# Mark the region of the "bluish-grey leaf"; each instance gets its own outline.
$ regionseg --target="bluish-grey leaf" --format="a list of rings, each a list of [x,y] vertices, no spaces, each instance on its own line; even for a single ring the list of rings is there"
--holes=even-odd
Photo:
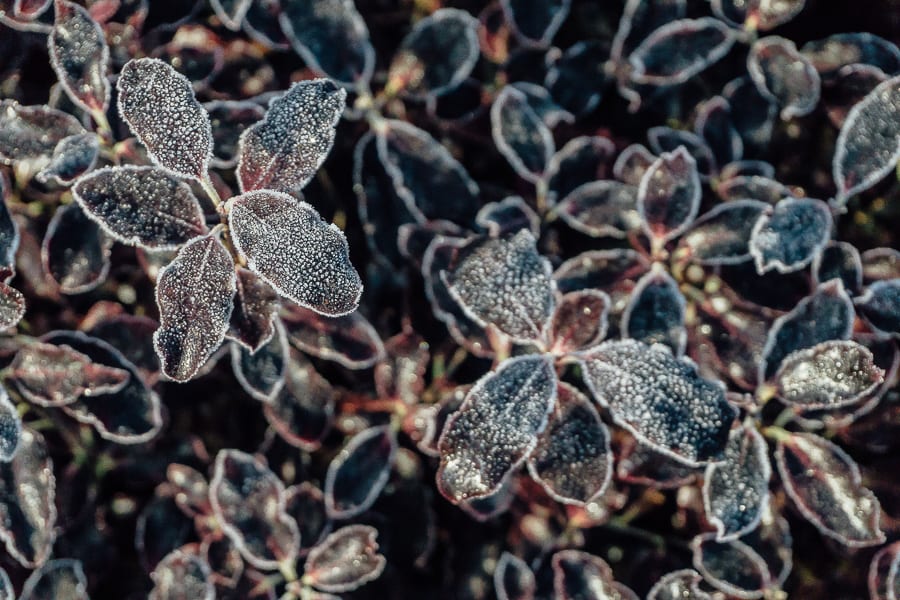
[[[690,156],[685,148],[681,147],[674,152],[662,154],[643,175],[638,189],[637,204],[638,213],[642,220],[642,227],[655,244],[663,244],[684,232],[693,221],[697,214],[702,193],[696,161]]]
[[[768,205],[756,200],[735,200],[718,205],[697,219],[689,230],[681,237],[680,247],[692,261],[705,265],[725,265],[742,263],[751,260],[749,244],[753,227]]]
[[[868,286],[864,294],[855,301],[860,313],[877,332],[900,339],[900,279],[895,278],[876,282]]]
[[[735,36],[730,29],[719,20],[709,17],[697,19],[682,19],[669,22],[653,32],[630,54],[629,61],[633,69],[631,80],[638,84],[662,86],[683,83],[724,57],[734,44]]]
[[[547,170],[555,150],[554,140],[549,129],[529,104],[525,94],[513,86],[505,86],[495,99],[490,112],[492,136],[496,146],[517,173],[526,180],[537,182]]]
[[[389,426],[380,426],[367,429],[354,436],[329,465],[324,487],[326,512],[330,518],[344,520],[353,518],[366,510],[375,502],[388,480],[397,448],[396,435]]]
[[[52,65],[63,88],[73,102],[88,111],[97,114],[104,114],[108,106],[110,97],[110,87],[108,79],[109,51],[103,31],[100,26],[91,16],[87,9],[74,3],[63,0],[55,0],[55,18],[53,29],[48,38],[48,48]]]
[[[790,273],[804,268],[811,263],[826,245],[831,235],[832,217],[828,206],[822,201],[809,198],[785,198],[774,207],[766,211],[757,221],[753,228],[749,244],[750,252],[754,259],[757,271],[761,275],[773,269],[781,273]]]
[[[650,271],[640,279],[631,293],[631,298],[622,315],[621,327],[623,337],[635,339],[650,344],[660,343],[668,346],[676,356],[681,356],[684,352],[687,340],[687,331],[685,327],[685,318],[686,300],[679,289],[678,284],[659,263],[655,263]]]
[[[777,36],[769,36],[756,41],[752,46],[747,61],[748,72],[761,94],[781,106],[781,118],[785,120],[806,115],[813,111],[818,103],[821,90],[821,82],[818,73],[813,66],[797,49],[793,41]]]

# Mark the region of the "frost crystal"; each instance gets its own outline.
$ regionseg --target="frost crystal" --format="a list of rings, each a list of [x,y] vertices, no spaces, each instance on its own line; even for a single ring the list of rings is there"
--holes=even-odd
[[[74,102],[89,111],[105,111],[109,103],[110,89],[107,74],[109,59],[109,51],[102,29],[91,17],[86,9],[76,4],[63,0],[56,0],[56,16],[53,30],[48,38],[48,46],[52,64],[62,85],[69,96]]]
[[[763,274],[774,269],[781,273],[787,273],[799,270],[809,265],[822,250],[827,243],[831,233],[832,217],[827,205],[821,201],[807,198],[786,198],[778,203],[775,207],[760,217],[753,229],[749,245],[758,273]]]

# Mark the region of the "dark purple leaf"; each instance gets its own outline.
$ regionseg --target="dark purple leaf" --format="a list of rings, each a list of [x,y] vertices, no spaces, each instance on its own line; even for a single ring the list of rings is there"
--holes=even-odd
[[[705,178],[714,174],[718,170],[718,165],[712,149],[704,138],[690,131],[675,129],[665,126],[651,127],[647,132],[648,141],[650,148],[657,156],[678,151],[682,146],[696,163],[698,172]]]
[[[513,86],[506,86],[495,99],[490,112],[491,127],[494,143],[519,176],[536,184],[548,169],[555,150],[552,134],[540,117],[531,107],[525,94]]]
[[[781,107],[781,118],[785,120],[806,115],[813,111],[818,104],[821,88],[820,78],[813,66],[797,49],[793,42],[778,36],[769,36],[756,41],[752,46],[747,61],[747,67],[750,75],[761,94],[777,104]]]
[[[289,359],[289,347],[286,333],[280,321],[275,321],[275,332],[272,338],[257,350],[252,351],[238,344],[232,344],[231,349],[232,368],[243,389],[254,398],[265,403],[273,402],[284,386]]]
[[[279,395],[272,401],[263,405],[264,414],[268,422],[281,438],[291,445],[309,452],[317,450],[326,434],[330,431],[333,419],[336,394],[327,380],[317,373],[312,365],[300,355],[292,355],[287,367],[284,387]]]
[[[524,229],[529,230],[536,238],[539,236],[541,219],[533,209],[519,196],[509,196],[498,202],[492,202],[484,205],[478,212],[475,219],[475,223],[492,237],[502,237],[513,234]]]
[[[343,233],[335,224],[327,224],[313,207],[282,192],[267,190],[259,190],[233,197],[226,205],[230,233],[236,250],[247,262],[247,266],[269,284],[281,295],[292,301],[326,315],[338,316],[356,311],[362,292],[362,281],[348,259],[349,248]]]
[[[869,325],[878,333],[900,338],[900,278],[878,281],[869,286],[861,297],[855,300],[859,313],[863,316]]]
[[[650,271],[640,279],[631,294],[631,298],[622,315],[621,329],[623,337],[636,339],[648,344],[660,343],[668,346],[676,356],[681,356],[684,352],[687,340],[687,332],[685,326],[686,301],[679,288],[678,284],[659,263],[655,263]]]
[[[265,189],[292,194],[298,192],[309,182],[325,160],[333,145],[336,126],[345,107],[346,92],[328,79],[296,82],[285,94],[272,100],[265,119],[246,129],[241,135],[239,143],[238,182],[242,192]]]
[[[528,469],[533,479],[542,485],[547,493],[556,500],[567,504],[584,505],[602,495],[610,485],[613,468],[613,456],[610,446],[610,433],[590,401],[574,387],[561,382],[558,387],[556,406],[543,433],[539,437],[537,445],[528,457]]]
[[[499,489],[491,494],[462,501],[458,505],[466,515],[476,522],[481,523],[488,522],[509,511],[515,498],[515,488],[508,477],[501,484]]]
[[[613,174],[615,178],[634,186],[638,186],[647,170],[652,166],[657,159],[647,148],[640,144],[631,144],[622,151],[613,166]]]
[[[247,34],[256,42],[269,49],[288,50],[289,44],[278,22],[278,17],[282,11],[281,0],[259,0],[251,2],[244,19],[243,27]]]
[[[339,317],[325,316],[299,306],[289,304],[284,306],[281,315],[291,344],[302,351],[320,358],[337,362],[346,368],[358,370],[370,368],[385,357],[384,345],[374,328],[364,316],[357,312]]]
[[[101,27],[82,6],[63,0],[55,0],[55,19],[53,29],[48,39],[48,48],[52,65],[63,88],[73,102],[88,111],[105,119],[105,112],[109,105],[110,89],[107,73],[109,66],[109,50]]]
[[[662,245],[681,234],[690,226],[697,214],[702,191],[696,162],[683,147],[670,153],[663,153],[642,176],[637,197],[637,211],[642,220],[642,226],[655,245]]]
[[[44,271],[55,280],[64,294],[78,294],[92,290],[105,281],[110,267],[110,255],[112,240],[104,234],[96,222],[88,218],[76,203],[57,208],[45,235],[41,249],[41,255]]]
[[[831,213],[826,203],[819,200],[807,198],[784,198],[775,207],[767,210],[757,221],[753,228],[749,244],[750,252],[754,259],[757,271],[761,275],[773,269],[780,273],[790,273],[804,268],[811,263],[826,245],[831,235],[832,221]]]
[[[246,129],[263,119],[266,114],[265,109],[255,102],[247,101],[216,100],[203,104],[204,108],[209,114],[213,133],[214,147],[214,155],[211,159],[211,167],[222,169],[232,168],[237,166],[239,138]]]
[[[558,600],[626,600],[637,599],[636,595],[629,589],[615,581],[611,569],[607,563],[599,557],[577,550],[563,550],[554,554],[552,560],[554,597]]]
[[[900,71],[900,49],[892,42],[868,32],[854,32],[852,33],[838,33],[823,39],[807,42],[802,49],[803,53],[823,77],[831,77],[846,66],[856,64],[872,66],[887,74],[894,74]]]
[[[601,100],[607,79],[604,69],[604,63],[608,55],[606,45],[598,40],[585,40],[570,46],[553,62],[544,79],[544,85],[556,101],[569,112],[576,115],[584,115],[594,110]]]
[[[722,181],[715,187],[716,193],[724,200],[728,202],[734,202],[742,200],[753,200],[773,205],[779,201],[791,195],[791,190],[777,181],[765,176],[752,175],[748,176],[741,175]]]
[[[72,559],[58,559],[49,561],[33,572],[25,582],[19,600],[88,600],[87,581],[81,561]]]
[[[743,142],[733,123],[730,105],[726,99],[720,96],[715,96],[700,106],[694,124],[695,133],[705,141],[710,150],[716,165],[725,165],[741,159],[743,155]]]
[[[122,348],[123,355],[139,369],[141,375],[149,385],[153,385],[158,380],[160,373],[160,364],[153,345],[152,335],[159,326],[158,322],[148,317],[125,314],[117,314],[104,317],[98,322],[90,327],[87,333],[104,341],[116,348]]]
[[[589,349],[598,344],[605,338],[608,325],[608,315],[612,302],[606,293],[593,289],[586,289],[567,293],[561,297],[552,316],[547,335],[551,352],[559,355]]]
[[[362,525],[351,525],[340,529],[331,534],[320,544],[311,550],[307,558],[304,569],[304,579],[318,589],[328,592],[341,593],[354,590],[380,576],[385,566],[385,558],[377,552],[379,548],[376,538],[378,533],[373,527]]]
[[[547,169],[546,179],[548,188],[552,196],[557,199],[565,197],[583,184],[603,179],[607,172],[609,159],[615,154],[615,147],[609,138],[600,136],[582,136],[573,139],[566,143],[564,147],[553,155]]]
[[[271,287],[252,272],[239,266],[236,270],[236,293],[228,330],[226,336],[252,352],[257,351],[272,338],[275,332],[274,322],[281,305],[278,295]]]
[[[501,4],[505,17],[518,37],[526,44],[541,47],[548,46],[568,14],[572,0],[502,0]]]
[[[805,518],[818,528],[820,532],[849,547],[862,547],[880,544],[886,539],[880,527],[881,506],[873,493],[863,486],[858,466],[840,447],[816,435],[803,433],[791,433],[779,442],[775,454],[777,467],[787,492]]]
[[[326,534],[331,532],[331,522],[326,512],[324,496],[321,490],[309,482],[304,482],[286,489],[285,511],[298,523],[301,543],[300,550],[300,556],[305,556],[311,548],[319,544]]]
[[[170,463],[166,470],[166,479],[174,488],[174,499],[179,509],[188,516],[192,517],[211,513],[211,508],[209,502],[209,485],[205,476],[198,471],[186,465],[175,463]]]
[[[686,0],[627,0],[624,9],[609,55],[612,62],[621,63],[646,38],[655,30],[667,23],[684,18],[686,11]]]
[[[90,133],[86,133],[66,137],[58,143],[48,165],[36,174],[36,179],[43,184],[51,183],[55,185],[66,186],[70,185],[79,177],[93,168],[96,162],[99,151],[99,141],[97,135]]]
[[[184,246],[173,261],[161,271],[157,282],[156,299],[160,315],[160,327],[154,335],[154,344],[165,374],[173,380],[182,382],[191,379],[222,343],[233,308],[233,299],[236,289],[236,280],[233,260],[215,233],[193,240]]]
[[[13,14],[18,19],[29,21],[35,20],[47,10],[53,0],[15,0],[13,3]]]
[[[833,79],[825,83],[822,93],[824,103],[828,117],[835,127],[842,128],[852,107],[860,102],[879,85],[890,77],[876,67],[868,65],[854,64],[841,69]]]
[[[167,64],[157,59],[143,58],[129,61],[122,69],[117,83],[119,112],[134,134],[146,148],[156,164],[176,174],[201,180],[208,179],[207,171],[213,148],[213,141],[209,116],[194,96],[190,81]]]
[[[694,567],[701,572],[710,584],[729,595],[745,599],[763,598],[767,589],[774,587],[772,576],[764,559],[752,548],[742,541],[738,540],[722,543],[716,542],[716,534],[697,535],[691,543]]]
[[[147,600],[216,600],[215,587],[211,579],[211,573],[210,566],[201,557],[176,550],[166,556],[156,567],[150,575],[155,584]]]
[[[868,250],[862,253],[861,257],[864,280],[868,283],[881,280],[896,279],[900,278],[900,250],[882,247]]]
[[[227,449],[219,452],[216,458],[214,474],[210,486],[210,499],[214,513],[224,531],[248,562],[258,568],[269,570],[278,568],[279,564],[291,564],[297,556],[300,539],[296,522],[285,513],[285,487],[278,478],[259,458],[233,449]]]
[[[832,279],[840,278],[849,293],[858,293],[862,286],[863,276],[863,268],[859,252],[853,245],[846,242],[830,241],[823,250],[814,260],[812,266],[813,281],[817,285],[824,283]]]
[[[682,19],[669,22],[653,32],[632,52],[628,59],[633,71],[631,75],[632,81],[639,84],[660,86],[680,84],[685,82],[725,56],[735,41],[735,36],[729,28],[716,19],[707,17],[699,19]]]
[[[766,203],[755,200],[735,200],[718,205],[697,219],[689,230],[680,239],[680,251],[685,252],[692,262],[704,265],[724,265],[737,264],[751,260],[749,245],[752,229],[759,218],[768,207]]]
[[[897,576],[900,569],[900,542],[895,542],[881,549],[872,559],[868,573],[868,587],[871,600],[895,600],[900,594],[900,580]]]
[[[154,249],[173,249],[206,232],[203,212],[198,201],[188,185],[169,175],[160,168],[127,166],[99,169],[78,180],[73,189],[73,195],[88,216],[99,224],[105,232],[118,241],[130,245]]]
[[[700,589],[699,585],[703,579],[700,574],[692,569],[683,569],[669,573],[661,578],[648,593],[647,600],[712,600],[712,595]]]
[[[226,27],[233,31],[239,31],[253,0],[210,0],[210,3],[215,13]]]
[[[642,225],[637,210],[638,187],[611,180],[599,180],[579,186],[570,193],[555,207],[554,212],[573,229],[594,237],[608,236],[618,238],[625,238],[629,232],[637,230]]]
[[[736,412],[727,402],[723,384],[698,377],[694,364],[684,359],[676,359],[666,347],[659,345],[650,346],[634,340],[605,342],[581,359],[585,381],[597,401],[609,408],[615,422],[629,430],[641,441],[689,466],[697,466],[722,457]]]
[[[498,490],[510,472],[524,461],[537,444],[539,435],[545,428],[557,394],[557,380],[555,371],[550,360],[541,356],[532,355],[509,359],[503,362],[498,370],[487,374],[474,385],[460,409],[450,418],[445,426],[438,445],[441,455],[441,464],[437,475],[438,487],[442,494],[455,503],[465,500],[489,495]]]
[[[53,155],[58,143],[71,136],[84,134],[85,130],[73,116],[46,106],[23,106],[12,100],[1,100],[0,105],[0,162],[10,165],[20,161],[35,161],[44,167]]]
[[[375,502],[388,480],[397,448],[396,436],[389,426],[382,426],[367,429],[353,437],[329,465],[325,483],[325,506],[329,518],[343,520],[353,518],[366,510]]]
[[[636,280],[650,268],[650,263],[643,255],[632,249],[601,250],[584,252],[566,261],[554,271],[553,278],[557,288],[562,293],[586,289],[607,289],[629,279]]]
[[[616,478],[623,482],[635,485],[647,486],[656,489],[676,489],[694,482],[699,471],[676,461],[667,455],[656,451],[632,437],[628,436],[622,448],[616,450]]]
[[[523,560],[508,552],[503,552],[498,561],[493,575],[495,592],[498,600],[534,600],[536,586],[534,574]]]

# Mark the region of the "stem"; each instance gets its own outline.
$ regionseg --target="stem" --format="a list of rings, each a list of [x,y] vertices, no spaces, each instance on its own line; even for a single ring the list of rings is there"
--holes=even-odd
[[[99,108],[97,108],[90,111],[93,119],[97,125],[97,132],[100,136],[106,146],[114,146],[114,136],[110,124],[104,111]]]
[[[544,215],[547,211],[547,198],[549,191],[548,182],[542,177],[535,185],[536,208],[539,215]]]
[[[222,200],[212,183],[207,172],[200,181],[200,183],[204,191],[208,196],[217,210],[220,210],[222,205]]]

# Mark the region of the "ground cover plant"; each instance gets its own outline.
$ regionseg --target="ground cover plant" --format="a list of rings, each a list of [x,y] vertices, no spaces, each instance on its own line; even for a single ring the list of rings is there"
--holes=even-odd
[[[900,387],[900,8],[886,0],[860,4],[814,0],[497,0],[219,0],[173,3],[138,0],[0,0],[0,541],[0,595],[4,598],[304,599],[363,598],[543,599],[894,598],[900,593]]]

